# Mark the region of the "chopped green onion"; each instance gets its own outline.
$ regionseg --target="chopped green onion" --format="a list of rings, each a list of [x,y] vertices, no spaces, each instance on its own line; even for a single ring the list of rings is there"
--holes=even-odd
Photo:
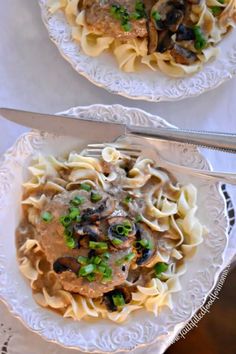
[[[93,273],[96,268],[96,266],[92,264],[87,264],[89,265],[85,265],[80,268],[79,272],[79,276],[83,276],[83,277],[88,275],[89,274]]]
[[[113,238],[115,239],[112,239],[112,243],[116,246],[118,246],[122,244],[123,242],[123,241],[117,238]]]
[[[115,230],[118,235],[124,235],[125,231],[125,229],[123,225],[119,224],[115,226]]]
[[[53,217],[52,213],[47,211],[43,211],[41,214],[41,219],[45,222],[47,223],[52,221]]]
[[[128,254],[120,259],[119,259],[115,262],[117,266],[118,264],[119,266],[125,263],[130,262],[134,257],[135,259],[135,253],[132,252]]]
[[[112,294],[112,299],[115,306],[119,307],[123,307],[125,305],[125,301],[123,295],[121,294],[114,294],[113,296]]]
[[[159,12],[157,11],[153,11],[152,14],[152,18],[156,21],[160,21],[161,20],[161,16]]]
[[[69,209],[70,213],[69,212],[69,216],[72,220],[77,219],[77,216],[80,216],[80,212],[78,208],[74,207],[73,207]]]
[[[100,242],[90,241],[89,244],[89,248],[92,249],[96,249],[107,250],[108,248],[108,246],[106,242]]]
[[[143,220],[142,215],[138,214],[140,215],[137,215],[135,219],[135,223],[139,223]]]
[[[123,22],[125,23],[121,24],[122,29],[126,32],[129,32],[131,30],[132,26],[130,22]]]
[[[192,28],[194,29],[193,30],[195,35],[195,47],[197,50],[201,50],[205,48],[207,44],[207,41],[200,27],[201,26],[196,26]]]
[[[67,248],[68,247],[71,249],[75,248],[76,246],[75,240],[72,238],[67,238],[66,241]]]
[[[89,192],[93,189],[92,188],[89,184],[85,183],[82,183],[80,186],[81,189]]]
[[[157,263],[154,267],[155,272],[156,276],[157,276],[166,271],[167,271],[168,267],[168,264],[163,262],[161,262]]]
[[[97,268],[99,272],[100,273],[105,274],[106,270],[106,267],[104,266],[98,266],[98,268]]]
[[[67,238],[71,238],[73,235],[72,229],[69,225],[69,227],[67,227],[64,229],[64,233]]]
[[[95,280],[95,274],[93,273],[89,274],[88,274],[86,278],[89,282],[91,282]]]
[[[69,226],[70,225],[72,220],[71,219],[69,215],[64,215],[66,216],[61,216],[60,219],[59,218],[61,224],[65,227]]]
[[[104,274],[105,277],[111,277],[112,275],[112,268],[111,268],[107,266]]]
[[[95,256],[93,262],[94,264],[99,265],[102,261],[102,260],[99,256]]]
[[[102,198],[102,195],[98,193],[92,191],[91,194],[91,202],[95,203],[99,202]]]
[[[213,6],[212,8],[211,6],[211,11],[214,16],[218,16],[222,11],[223,10],[222,7],[218,6]]]
[[[106,260],[108,260],[110,258],[110,254],[107,252],[106,252],[102,254],[102,258]]]
[[[83,264],[81,265],[86,265],[88,262],[88,257],[80,256],[77,258],[78,263]]]
[[[77,216],[75,221],[78,223],[80,223],[82,218],[80,217],[82,216],[78,215]]]
[[[129,195],[128,195],[124,198],[123,203],[125,204],[129,204],[132,200],[133,198]]]
[[[127,231],[131,231],[132,230],[132,226],[130,222],[129,221],[125,221],[123,224],[123,225]]]
[[[153,249],[153,245],[151,241],[146,239],[142,239],[142,240],[136,242],[139,244],[144,248],[149,249],[149,250]]]
[[[78,206],[84,203],[85,202],[85,198],[82,196],[78,196],[80,195],[76,196],[75,196],[73,200],[70,201],[70,205],[71,204],[75,206]]]

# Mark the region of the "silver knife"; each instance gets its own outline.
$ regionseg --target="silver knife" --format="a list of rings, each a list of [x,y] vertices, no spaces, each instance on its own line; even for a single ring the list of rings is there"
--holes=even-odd
[[[158,127],[159,128],[119,124],[111,122],[103,122],[99,121],[60,115],[50,115],[12,109],[6,108],[0,108],[0,115],[5,118],[11,121],[21,125],[35,129],[46,131],[56,134],[73,136],[77,137],[79,136],[83,139],[92,142],[111,142],[123,135],[137,135],[147,138],[151,138],[191,144],[215,149],[227,152],[236,153],[236,134],[201,131],[196,131],[181,129],[164,128]]]

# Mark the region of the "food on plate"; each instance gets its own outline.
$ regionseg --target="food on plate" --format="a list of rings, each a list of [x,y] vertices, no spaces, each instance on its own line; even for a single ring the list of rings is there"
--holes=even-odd
[[[82,49],[88,56],[98,56],[108,48],[115,56],[120,69],[130,73],[139,70],[139,66],[144,65],[154,70],[158,69],[170,76],[179,77],[199,71],[203,64],[217,55],[219,50],[216,46],[230,29],[236,25],[236,0],[134,0],[130,1],[124,0],[48,0],[49,11],[53,13],[59,10],[63,10],[72,29],[72,38],[80,43]]]
[[[52,156],[37,156],[29,168],[32,178],[24,183],[22,203],[23,215],[22,220],[16,231],[17,255],[21,272],[29,279],[35,300],[43,307],[53,309],[65,317],[70,317],[77,320],[90,317],[102,317],[118,322],[126,320],[131,312],[143,308],[157,315],[165,305],[172,309],[172,294],[181,290],[181,282],[179,278],[186,270],[186,259],[192,256],[201,242],[206,231],[196,216],[197,204],[197,190],[192,184],[181,185],[171,173],[157,166],[153,160],[143,157],[133,158],[120,152],[111,145],[104,148],[100,158],[87,157],[72,151],[66,158],[56,158]]]

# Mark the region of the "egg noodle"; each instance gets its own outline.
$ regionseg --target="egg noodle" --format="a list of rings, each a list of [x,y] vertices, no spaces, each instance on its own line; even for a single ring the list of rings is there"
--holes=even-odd
[[[119,36],[105,34],[88,25],[86,21],[86,9],[79,10],[79,0],[48,0],[49,11],[52,13],[59,11],[63,11],[72,29],[72,37],[75,41],[79,42],[83,52],[89,56],[95,57],[109,49],[114,55],[120,69],[126,72],[136,72],[140,67],[145,66],[154,71],[158,69],[165,74],[174,77],[181,77],[201,70],[203,63],[207,62],[218,54],[220,50],[215,46],[231,28],[235,26],[236,20],[236,0],[201,0],[187,3],[191,8],[184,23],[192,24],[185,28],[185,36],[188,31],[190,37],[178,37],[174,31],[171,36],[169,31],[166,36],[174,43],[174,49],[168,49],[170,45],[166,49],[152,50],[152,53],[148,53],[148,40],[147,36],[128,39],[120,39]],[[161,46],[162,36],[164,32],[156,31],[154,37],[155,47]],[[169,2],[166,0],[159,0],[160,4],[164,1]],[[153,13],[160,16],[158,12],[154,11]]]
[[[79,320],[90,317],[98,317],[107,318],[118,323],[126,320],[131,312],[144,308],[157,316],[160,310],[166,306],[172,309],[172,294],[181,290],[180,276],[186,271],[186,259],[192,256],[203,239],[206,230],[195,215],[197,210],[197,190],[192,184],[180,185],[170,173],[156,167],[154,161],[141,157],[135,160],[110,146],[105,148],[100,159],[82,156],[72,151],[66,159],[57,159],[52,156],[38,156],[29,168],[32,178],[23,185],[24,190],[22,203],[23,211],[23,219],[16,232],[16,240],[20,270],[30,283],[36,302],[42,306],[56,311],[63,316]],[[131,224],[135,225],[136,235],[141,232],[141,241],[131,239],[132,243],[124,246],[125,242],[130,242],[128,237],[118,239],[125,241],[117,243],[110,239],[109,247],[111,258],[115,257],[117,263],[113,263],[113,276],[116,277],[116,271],[122,278],[113,287],[111,278],[103,286],[110,287],[108,294],[114,292],[113,288],[127,288],[130,292],[130,298],[128,302],[109,310],[104,299],[107,290],[101,290],[100,296],[85,296],[85,288],[95,291],[102,285],[97,280],[80,277],[67,269],[62,269],[63,272],[58,274],[53,264],[56,255],[77,257],[83,246],[77,249],[74,243],[66,243],[61,235],[64,229],[60,223],[61,218],[68,206],[68,201],[79,200],[96,196],[97,200],[93,200],[94,206],[104,213],[100,199],[103,193],[116,203],[106,222],[118,218],[129,218]],[[94,216],[89,209],[81,204],[81,215]],[[100,261],[104,254],[100,249],[94,259]],[[93,219],[93,228],[98,226],[103,219]],[[119,253],[125,255],[121,264],[117,262]],[[143,248],[137,248],[137,241],[141,243]],[[153,243],[150,248],[148,243],[145,237]],[[126,267],[125,275],[120,275]],[[81,281],[76,288],[77,281]],[[130,259],[130,253],[134,259]],[[81,189],[84,185],[86,190]]]

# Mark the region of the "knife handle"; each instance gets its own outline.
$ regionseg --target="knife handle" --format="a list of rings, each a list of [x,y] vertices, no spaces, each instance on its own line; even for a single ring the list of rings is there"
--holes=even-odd
[[[165,128],[159,127],[161,128],[147,127],[129,125],[127,128],[129,134],[141,136],[147,138],[154,138],[171,141],[191,144],[195,145],[232,153],[236,153],[236,134],[224,133],[211,132],[205,131],[197,131],[181,129]]]

